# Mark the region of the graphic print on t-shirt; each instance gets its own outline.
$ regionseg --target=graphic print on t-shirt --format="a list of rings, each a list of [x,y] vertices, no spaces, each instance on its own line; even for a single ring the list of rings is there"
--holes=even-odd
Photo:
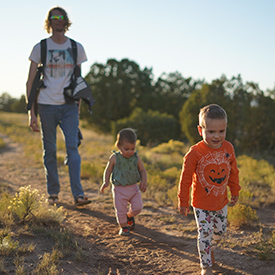
[[[72,50],[71,48],[67,48],[66,50],[48,50],[47,57],[47,64],[49,69],[50,75],[50,77],[57,78],[64,77],[67,73],[68,70],[72,70],[74,63],[73,61]]]
[[[197,169],[197,173],[200,183],[207,193],[208,196],[211,192],[215,196],[222,194],[226,191],[228,180],[230,172],[230,167],[229,154],[225,151],[221,151],[217,152],[210,152],[202,158],[198,164]]]

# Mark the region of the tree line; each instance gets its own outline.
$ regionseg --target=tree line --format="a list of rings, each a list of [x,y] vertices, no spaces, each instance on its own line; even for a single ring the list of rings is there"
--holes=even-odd
[[[215,103],[220,105],[228,112],[228,120],[227,139],[233,143],[238,153],[259,152],[275,152],[275,130],[273,126],[275,119],[275,88],[264,92],[253,82],[244,83],[240,75],[235,76],[229,79],[224,75],[210,83],[200,80],[196,80],[191,77],[185,78],[178,72],[162,74],[156,81],[151,68],[141,69],[137,63],[128,59],[117,60],[109,59],[106,64],[94,63],[85,78],[91,87],[96,102],[92,109],[92,114],[88,113],[88,108],[82,103],[81,110],[81,119],[86,122],[86,126],[105,133],[111,133],[115,136],[118,130],[124,127],[131,127],[137,130],[137,133],[142,145],[155,145],[172,139],[185,141],[193,144],[201,139],[197,133],[198,115],[199,109],[208,104]],[[11,112],[25,112],[25,100],[23,95],[18,101],[7,94],[3,93],[0,97],[0,110]]]

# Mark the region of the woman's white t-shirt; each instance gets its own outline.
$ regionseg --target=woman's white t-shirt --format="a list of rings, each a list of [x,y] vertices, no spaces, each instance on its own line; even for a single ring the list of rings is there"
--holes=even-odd
[[[42,104],[57,105],[61,105],[65,103],[64,94],[63,95],[64,88],[70,85],[70,79],[73,72],[74,63],[72,51],[72,46],[69,38],[64,44],[58,44],[54,42],[50,37],[46,39],[47,46],[46,63],[44,69],[44,83],[46,87],[41,89],[38,98],[38,103]],[[41,62],[40,49],[40,42],[34,46],[29,58],[32,62],[33,61],[38,64]],[[77,44],[77,65],[79,65],[87,60],[86,54],[84,48],[80,43],[76,42]]]

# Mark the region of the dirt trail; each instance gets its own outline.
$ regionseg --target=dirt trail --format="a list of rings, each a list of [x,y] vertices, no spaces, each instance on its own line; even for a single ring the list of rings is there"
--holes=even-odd
[[[117,274],[124,275],[129,274],[133,275],[160,274],[200,274],[199,263],[196,246],[196,232],[188,229],[195,226],[192,215],[185,218],[169,207],[158,207],[152,202],[147,202],[143,211],[136,219],[136,229],[130,237],[123,237],[119,236],[110,194],[105,195],[99,194],[98,185],[84,180],[82,183],[86,193],[93,202],[86,207],[77,209],[73,206],[73,202],[68,181],[67,173],[63,172],[60,176],[61,188],[60,203],[67,211],[66,226],[71,228],[75,234],[86,255],[85,262],[81,263],[67,259],[62,259],[59,265],[64,274]],[[0,151],[0,186],[6,186],[7,190],[13,193],[21,186],[30,185],[46,194],[46,187],[43,168],[40,164],[33,164],[30,160],[25,158],[24,149],[22,145],[11,142],[7,137],[0,135],[5,141],[8,147]],[[273,275],[275,268],[275,262],[259,261],[256,256],[244,250],[218,247],[216,253],[217,264],[214,269],[214,274],[252,274]],[[29,256],[24,257],[30,269],[44,253],[52,251],[52,246],[47,239],[40,236],[31,238],[31,241],[36,243],[35,251]],[[227,236],[233,243],[240,238],[252,238],[253,231],[235,231],[229,228]],[[274,209],[268,209],[269,219],[266,219],[266,211],[261,211],[261,217],[265,227],[269,229],[275,227],[274,214]],[[14,274],[11,269],[9,274]]]

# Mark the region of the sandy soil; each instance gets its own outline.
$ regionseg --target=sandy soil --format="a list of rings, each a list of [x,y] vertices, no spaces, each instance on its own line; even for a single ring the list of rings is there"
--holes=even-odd
[[[69,186],[67,173],[60,171],[60,178],[61,185],[60,204],[65,208],[67,215],[65,226],[72,229],[85,254],[85,260],[81,262],[75,261],[68,257],[61,259],[59,265],[61,274],[129,274],[133,275],[158,274],[200,274],[199,262],[196,245],[196,233],[194,225],[194,217],[190,214],[186,219],[171,207],[158,207],[154,202],[146,201],[143,213],[136,218],[136,229],[130,237],[122,237],[118,235],[118,227],[115,220],[111,196],[108,191],[106,195],[99,194],[99,184],[86,180],[82,182],[86,193],[93,202],[84,208],[75,208]],[[255,254],[249,251],[249,247],[243,248],[239,246],[233,247],[230,243],[237,243],[242,239],[252,240],[257,228],[248,230],[235,230],[229,228],[226,238],[227,246],[218,247],[216,253],[216,263],[213,269],[214,274],[257,274],[267,275],[275,274],[275,261],[260,261]],[[24,149],[22,145],[11,142],[7,137],[1,135],[8,146],[0,152],[0,184],[7,187],[8,191],[14,193],[21,186],[30,185],[46,194],[46,187],[43,168],[40,164],[33,164],[30,160],[25,158]],[[45,252],[51,252],[54,245],[46,236],[23,236],[21,241],[30,241],[36,244],[35,250],[29,255],[25,255],[25,262],[30,274]],[[266,209],[258,212],[264,231],[275,230],[274,209]],[[14,265],[6,258],[5,267],[9,274],[15,274]]]

